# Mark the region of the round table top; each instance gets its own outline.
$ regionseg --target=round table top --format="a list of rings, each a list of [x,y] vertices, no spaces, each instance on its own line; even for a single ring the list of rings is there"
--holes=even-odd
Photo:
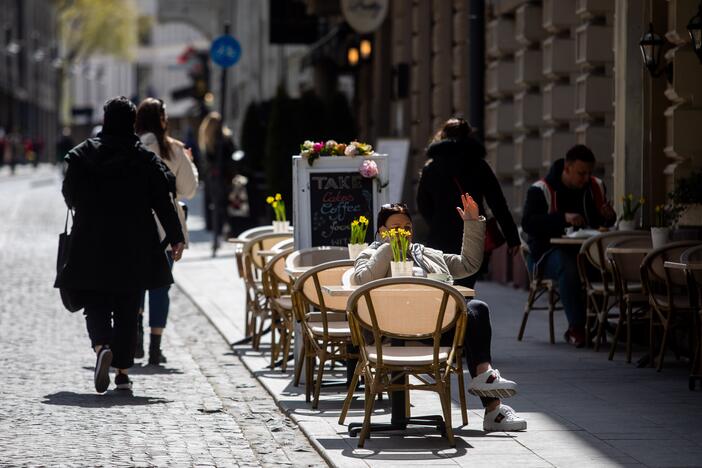
[[[622,254],[647,254],[654,249],[651,247],[608,247],[606,250],[607,253]]]
[[[550,238],[550,243],[556,245],[582,245],[589,237],[572,237],[564,236],[562,237]]]

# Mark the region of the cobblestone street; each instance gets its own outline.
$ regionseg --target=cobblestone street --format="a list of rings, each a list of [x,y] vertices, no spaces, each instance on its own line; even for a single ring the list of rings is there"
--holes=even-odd
[[[280,412],[272,399],[245,368],[213,326],[177,288],[172,289],[171,313],[163,347],[168,363],[162,367],[138,365],[131,372],[134,383],[133,396],[121,395],[112,389],[102,396],[95,393],[92,378],[94,360],[82,315],[68,313],[61,305],[57,291],[52,288],[57,235],[62,228],[65,214],[57,172],[41,167],[36,174],[16,178],[0,177],[0,296],[0,363],[3,369],[3,382],[0,388],[0,465],[85,466],[326,466],[325,462],[293,423]]]

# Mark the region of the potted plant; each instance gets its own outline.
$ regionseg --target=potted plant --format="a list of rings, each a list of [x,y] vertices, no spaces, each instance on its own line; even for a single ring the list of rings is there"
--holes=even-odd
[[[269,205],[273,208],[275,215],[275,220],[272,222],[274,231],[276,233],[287,233],[289,230],[289,221],[286,220],[286,215],[285,204],[280,193],[278,193],[274,196],[268,196],[266,200]]]
[[[676,180],[674,189],[669,195],[674,206],[679,207],[679,213],[678,226],[702,226],[702,171],[697,172],[693,172],[687,177]]]
[[[395,228],[381,232],[381,237],[389,240],[393,256],[391,263],[391,273],[393,277],[406,276],[413,276],[413,262],[407,259],[407,254],[410,242],[411,232],[401,228]]]
[[[365,240],[369,223],[367,218],[365,216],[361,216],[353,221],[350,226],[351,230],[351,234],[348,246],[349,254],[350,259],[355,260],[358,256],[368,245]]]
[[[632,193],[627,196],[622,197],[623,207],[622,213],[619,219],[618,228],[620,230],[635,230],[637,226],[636,219],[636,214],[640,207],[645,203],[645,199],[642,196],[634,205],[634,198]]]
[[[652,247],[655,249],[665,245],[669,240],[671,228],[675,225],[680,213],[680,208],[671,202],[669,205],[657,205],[654,210],[654,224],[651,228]]]

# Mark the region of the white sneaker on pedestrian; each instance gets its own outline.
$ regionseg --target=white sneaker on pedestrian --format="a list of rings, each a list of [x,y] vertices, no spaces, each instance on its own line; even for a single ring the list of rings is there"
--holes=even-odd
[[[483,429],[485,432],[498,431],[524,431],[527,427],[527,422],[518,416],[514,410],[509,406],[500,403],[494,410],[485,413],[483,424]]]
[[[502,398],[507,398],[516,394],[517,390],[517,385],[515,382],[505,379],[500,376],[499,370],[495,369],[490,369],[473,378],[470,383],[468,393],[481,397]]]

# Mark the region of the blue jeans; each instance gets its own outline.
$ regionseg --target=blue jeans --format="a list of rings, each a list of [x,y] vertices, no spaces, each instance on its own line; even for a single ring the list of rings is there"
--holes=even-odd
[[[149,296],[149,328],[165,328],[170,304],[169,293],[170,285],[159,288],[148,290]],[[173,264],[173,259],[170,251],[166,252],[169,266],[172,269]],[[146,291],[143,290],[141,300],[141,309],[144,309]]]
[[[538,266],[543,278],[557,280],[560,296],[570,328],[584,328],[586,319],[586,299],[582,289],[581,281],[577,265],[577,250],[564,248],[554,248],[542,258]],[[533,259],[529,259],[529,268],[533,271],[534,264]]]

